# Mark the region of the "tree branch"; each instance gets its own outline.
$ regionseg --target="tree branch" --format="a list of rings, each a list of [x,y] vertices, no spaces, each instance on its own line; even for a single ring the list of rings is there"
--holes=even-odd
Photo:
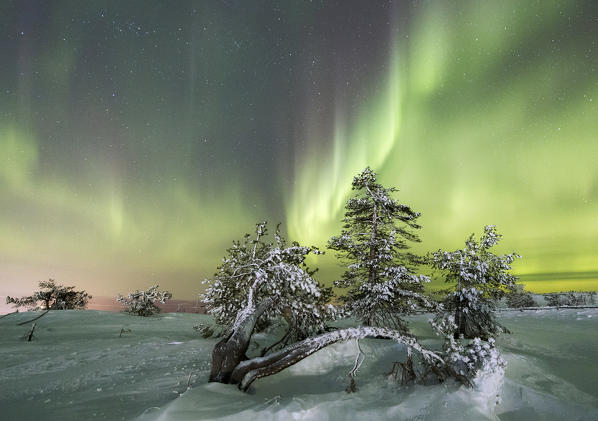
[[[1,319],[10,315],[13,314],[19,313],[18,308],[17,310],[10,313],[8,313],[4,315],[0,316],[0,320]]]
[[[421,347],[413,337],[404,335],[395,330],[378,327],[360,327],[358,328],[349,328],[326,333],[291,345],[281,350],[264,357],[258,357],[241,362],[235,368],[230,377],[231,383],[239,384],[239,388],[245,391],[256,379],[275,374],[326,347],[337,342],[342,342],[352,339],[372,338],[389,339],[402,343],[421,353],[425,360],[430,361],[435,359],[443,363],[443,359],[435,353]]]
[[[51,310],[46,310],[45,312],[38,316],[32,319],[22,322],[21,322],[17,324],[18,326],[26,324],[37,320],[48,313]]]

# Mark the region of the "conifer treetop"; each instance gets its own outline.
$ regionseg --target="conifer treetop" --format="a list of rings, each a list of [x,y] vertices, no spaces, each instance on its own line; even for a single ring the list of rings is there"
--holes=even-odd
[[[314,331],[318,332],[324,330],[326,321],[335,317],[335,308],[329,303],[332,293],[331,288],[326,288],[319,284],[312,276],[314,272],[309,269],[305,261],[309,254],[317,255],[323,253],[315,247],[302,246],[296,242],[288,243],[277,226],[273,242],[265,241],[268,234],[266,221],[256,224],[255,236],[245,235],[242,241],[235,241],[212,278],[204,281],[208,288],[202,295],[202,299],[219,325],[234,328],[240,320],[244,320],[244,312],[254,312],[257,304],[268,299],[272,302],[259,318],[258,331],[280,317],[286,318],[292,335],[302,339]]]
[[[476,240],[473,233],[466,241],[464,248],[450,252],[439,250],[432,254],[432,263],[435,268],[447,271],[446,282],[459,282],[461,287],[476,287],[486,293],[495,296],[502,296],[505,290],[516,288],[517,277],[507,272],[511,269],[511,264],[518,258],[522,257],[515,252],[499,255],[493,253],[490,249],[500,242],[502,235],[497,232],[495,225],[485,225],[483,234]]]
[[[356,194],[347,201],[343,228],[339,236],[332,236],[328,243],[328,248],[336,251],[346,264],[346,270],[335,286],[350,289],[342,299],[348,312],[359,318],[367,325],[389,325],[402,330],[407,329],[401,315],[412,313],[418,306],[430,307],[430,302],[422,295],[424,283],[430,281],[427,277],[414,274],[414,268],[421,261],[418,257],[408,252],[409,242],[419,242],[419,238],[412,230],[421,228],[416,222],[420,214],[391,196],[398,190],[393,187],[385,187],[376,182],[376,173],[368,167],[353,179],[352,187]]]

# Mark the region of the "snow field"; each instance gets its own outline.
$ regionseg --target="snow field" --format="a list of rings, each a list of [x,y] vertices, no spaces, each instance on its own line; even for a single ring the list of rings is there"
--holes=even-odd
[[[499,312],[499,318],[513,333],[499,338],[497,344],[508,364],[504,373],[481,373],[473,390],[449,382],[443,385],[402,387],[386,375],[394,362],[405,357],[404,346],[389,341],[368,339],[360,342],[365,359],[357,375],[358,392],[350,395],[344,392],[357,350],[354,340],[330,346],[276,375],[256,381],[248,393],[242,393],[233,386],[207,383],[211,352],[216,339],[203,339],[191,328],[194,324],[211,322],[208,315],[173,313],[148,318],[98,311],[54,311],[39,319],[32,343],[20,338],[29,331],[30,325],[16,326],[18,322],[27,320],[40,313],[21,313],[0,319],[0,405],[3,420],[80,420],[84,419],[125,420],[228,420],[245,419],[268,420],[356,420],[360,419],[445,420],[593,420],[598,418],[598,321],[598,309]],[[427,347],[438,343],[427,324],[427,314],[412,318],[411,326]],[[255,337],[262,342],[278,334],[272,332]],[[121,329],[131,329],[119,337]]]

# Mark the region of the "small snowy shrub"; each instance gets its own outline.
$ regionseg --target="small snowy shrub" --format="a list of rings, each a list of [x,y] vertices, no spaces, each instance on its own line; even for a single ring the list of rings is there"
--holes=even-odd
[[[484,370],[488,372],[495,372],[504,368],[507,364],[500,355],[493,338],[484,341],[477,337],[472,340],[455,339],[453,333],[457,327],[453,314],[444,312],[441,305],[434,319],[430,320],[433,329],[437,335],[443,338],[443,353],[444,363],[433,362],[433,366],[429,366],[428,374],[441,381],[445,378],[451,377],[468,386],[472,386],[474,379],[480,370]]]
[[[464,345],[455,343],[453,347],[448,349],[445,355],[448,363],[458,376],[462,376],[468,379],[471,383],[479,371],[483,369],[493,372],[505,367],[506,363],[496,348],[494,338],[489,338],[487,342],[476,337],[469,343]]]
[[[524,287],[521,285],[517,285],[515,289],[506,295],[507,306],[510,308],[515,308],[532,307],[536,305],[532,294],[524,290]]]
[[[86,309],[88,302],[92,297],[85,291],[76,291],[74,286],[69,286],[57,285],[52,278],[47,281],[41,281],[39,284],[40,290],[35,292],[32,296],[17,298],[7,296],[6,301],[7,304],[12,304],[16,307],[28,307],[32,310],[42,309],[47,310],[57,310]]]
[[[167,291],[158,291],[158,285],[154,285],[145,291],[138,291],[130,292],[126,297],[119,295],[116,300],[126,307],[125,311],[131,314],[142,316],[150,316],[160,312],[160,308],[156,304],[157,302],[161,303],[165,303],[167,300],[172,298],[172,294]]]
[[[215,331],[214,327],[207,324],[201,323],[193,326],[193,329],[199,333],[203,338],[208,338],[214,335]]]

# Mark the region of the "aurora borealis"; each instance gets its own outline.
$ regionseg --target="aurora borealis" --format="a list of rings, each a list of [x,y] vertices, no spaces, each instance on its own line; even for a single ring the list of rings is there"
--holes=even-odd
[[[468,235],[494,223],[504,236],[500,249],[524,255],[514,268],[532,290],[598,288],[598,4],[593,1],[513,0],[361,1],[3,1],[0,5],[0,295],[29,292],[38,281],[51,277],[102,296],[159,283],[180,298],[193,297],[201,288],[201,280],[212,275],[227,246],[261,220],[280,221],[292,239],[323,248],[330,235],[337,233],[353,175],[368,165],[378,172],[382,183],[399,187],[399,199],[422,213],[419,252],[460,247]],[[320,260],[319,280],[333,281],[333,254]]]

